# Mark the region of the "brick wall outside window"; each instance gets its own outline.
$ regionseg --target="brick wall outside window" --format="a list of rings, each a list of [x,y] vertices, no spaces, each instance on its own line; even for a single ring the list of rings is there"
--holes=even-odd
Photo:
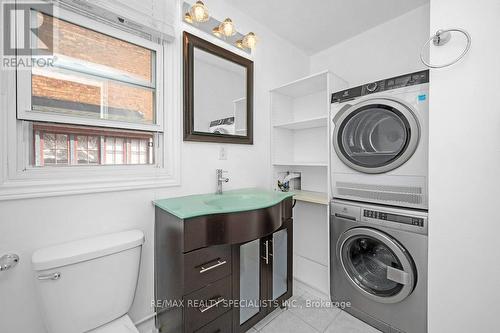
[[[152,81],[152,51],[142,47],[106,35],[44,14],[38,13],[38,17],[49,24],[40,26],[40,40],[45,36],[50,37],[55,30],[56,36],[54,43],[54,53],[60,54],[94,63],[103,65],[133,74],[147,81]]]
[[[87,62],[105,66],[136,77],[147,82],[153,82],[153,51],[147,49],[62,20],[38,13],[38,18],[51,24],[43,25],[40,34],[51,35],[55,30],[54,53]],[[143,123],[154,123],[154,106],[155,100],[154,91],[97,77],[93,78],[85,77],[86,83],[53,77],[49,75],[33,75],[32,82],[32,95],[42,100],[80,103],[84,109],[85,105],[100,107],[103,96],[106,107],[129,112]]]

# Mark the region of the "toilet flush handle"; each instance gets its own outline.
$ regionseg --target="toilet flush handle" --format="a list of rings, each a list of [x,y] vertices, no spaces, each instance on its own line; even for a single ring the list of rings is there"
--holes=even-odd
[[[52,273],[44,275],[40,275],[38,276],[38,280],[57,280],[61,277],[61,273],[59,272],[54,272],[56,273]]]

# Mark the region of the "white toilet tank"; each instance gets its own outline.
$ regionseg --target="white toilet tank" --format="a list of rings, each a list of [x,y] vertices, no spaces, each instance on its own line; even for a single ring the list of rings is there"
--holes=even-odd
[[[142,244],[144,243],[144,234],[138,229],[71,242],[38,250],[32,255],[32,262],[39,299],[48,333],[82,333],[115,320],[128,312],[133,301],[138,278]]]

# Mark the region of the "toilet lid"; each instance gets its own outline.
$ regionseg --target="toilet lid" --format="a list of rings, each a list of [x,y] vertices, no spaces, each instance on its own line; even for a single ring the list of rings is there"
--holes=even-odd
[[[133,323],[128,315],[119,318],[107,324],[101,326],[93,330],[86,332],[89,333],[139,333],[139,332]]]

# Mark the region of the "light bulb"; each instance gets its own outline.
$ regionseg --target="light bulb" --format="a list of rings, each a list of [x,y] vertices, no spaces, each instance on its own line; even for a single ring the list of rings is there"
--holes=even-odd
[[[191,15],[189,13],[185,13],[184,18],[185,21],[189,23],[193,23],[193,21]]]
[[[194,8],[194,12],[195,20],[198,21],[202,21],[204,16],[204,11],[202,7],[196,7]]]
[[[249,32],[243,39],[243,45],[248,48],[253,49],[254,49],[257,43],[257,39],[256,35],[252,32]]]
[[[219,27],[217,26],[213,28],[212,31],[212,32],[215,36],[220,38],[221,37],[221,33]]]
[[[227,18],[220,24],[219,29],[224,36],[227,37],[233,36],[236,32],[234,25],[231,19],[229,18]]]
[[[240,39],[241,40],[237,40],[235,43],[235,44],[238,48],[242,49],[244,48],[243,43],[244,42]]]
[[[206,7],[202,1],[197,1],[190,9],[189,13],[194,21],[199,22],[205,22],[209,20],[208,8]]]

